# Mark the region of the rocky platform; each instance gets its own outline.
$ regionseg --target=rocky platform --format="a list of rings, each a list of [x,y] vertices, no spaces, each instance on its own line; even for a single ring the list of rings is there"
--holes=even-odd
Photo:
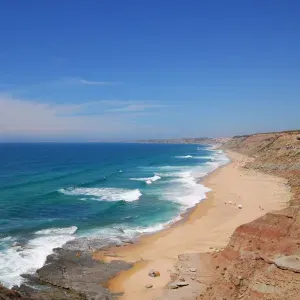
[[[25,300],[71,300],[111,300],[116,299],[119,295],[111,293],[106,287],[106,283],[119,272],[123,270],[129,269],[132,265],[122,261],[115,260],[110,263],[106,263],[93,259],[93,249],[101,248],[101,242],[96,239],[86,240],[88,239],[78,239],[68,243],[62,248],[54,249],[53,254],[49,255],[44,266],[33,275],[24,274],[25,282],[19,287],[15,287],[11,290],[0,287],[0,300],[16,299]]]

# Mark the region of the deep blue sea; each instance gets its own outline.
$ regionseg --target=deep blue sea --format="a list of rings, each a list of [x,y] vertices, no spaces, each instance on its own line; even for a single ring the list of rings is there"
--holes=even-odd
[[[73,144],[40,143],[38,144],[0,144],[0,282],[9,287],[22,282],[21,274],[33,272],[44,264],[47,255],[51,254],[53,248],[60,247],[68,241],[80,237],[99,238],[103,240],[103,245],[122,242],[127,239],[133,239],[144,233],[151,233],[162,229],[180,218],[180,214],[203,199],[208,189],[202,185],[197,183],[197,179],[202,177],[228,161],[222,150],[212,150],[209,146],[156,144],[107,144],[103,143]]]

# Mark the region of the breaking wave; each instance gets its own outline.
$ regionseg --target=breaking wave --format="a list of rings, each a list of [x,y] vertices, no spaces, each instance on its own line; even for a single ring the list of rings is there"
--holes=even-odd
[[[160,176],[156,174],[155,175],[151,177],[137,178],[130,178],[130,180],[139,181],[143,181],[148,184],[152,184],[154,182],[162,178],[160,177],[162,176]]]
[[[72,226],[65,228],[56,228],[46,229],[35,232],[36,237],[30,240],[25,244],[22,245],[16,242],[12,243],[10,247],[0,252],[0,282],[10,288],[14,285],[19,285],[22,283],[23,279],[20,274],[33,274],[35,271],[43,266],[46,260],[47,256],[51,254],[54,248],[60,247],[68,241],[76,238],[72,235],[77,231],[77,226]]]
[[[76,196],[78,195],[83,196],[81,195],[88,196],[93,196],[92,200],[113,201],[121,201],[132,202],[138,200],[142,195],[142,194],[139,189],[129,190],[130,189],[112,188],[70,188],[66,189],[60,189],[59,192],[65,194],[65,195]]]

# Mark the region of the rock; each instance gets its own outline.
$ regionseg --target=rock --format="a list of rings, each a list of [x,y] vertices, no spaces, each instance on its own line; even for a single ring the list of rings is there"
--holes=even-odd
[[[51,255],[48,256],[45,264],[42,268],[37,270],[37,275],[40,281],[50,284],[55,287],[65,291],[68,290],[83,295],[82,298],[86,297],[88,299],[93,297],[93,295],[98,295],[99,299],[107,297],[109,299],[110,295],[110,291],[98,283],[101,282],[106,282],[116,274],[123,270],[128,270],[132,265],[122,261],[114,260],[109,263],[107,263],[93,259],[92,254],[88,251],[81,251],[79,256],[75,255],[80,252],[76,250],[71,250],[60,248],[56,248]],[[56,297],[46,297],[43,299],[65,299],[62,297],[58,296]],[[70,299],[78,299],[80,298],[70,297]]]
[[[172,283],[168,285],[169,289],[178,289],[178,287],[176,283]]]
[[[144,286],[148,289],[149,289],[153,287],[153,285],[152,284],[148,284]]]
[[[236,277],[234,277],[232,281],[235,286],[239,286],[241,283],[242,277],[240,276]]]
[[[176,284],[178,287],[182,287],[187,286],[190,284],[187,282],[176,282]]]
[[[242,205],[240,203],[238,206],[239,209],[242,209]]]
[[[158,277],[160,276],[160,272],[155,270],[151,270],[148,274],[150,277],[155,277],[153,278]]]
[[[300,273],[300,256],[296,255],[293,255],[289,256],[282,256],[275,259],[274,260],[275,265],[279,268],[285,270],[289,270],[295,272]]]
[[[198,270],[195,268],[189,268],[190,272],[196,272]]]

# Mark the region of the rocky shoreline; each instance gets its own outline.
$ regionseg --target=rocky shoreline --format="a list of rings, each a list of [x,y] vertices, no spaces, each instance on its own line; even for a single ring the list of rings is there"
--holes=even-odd
[[[43,267],[37,270],[35,275],[23,274],[24,282],[20,287],[16,286],[9,290],[1,286],[0,293],[0,299],[29,299],[42,300],[59,299],[64,300],[68,299],[77,300],[111,300],[116,299],[120,294],[114,294],[106,287],[109,280],[122,270],[126,270],[132,267],[132,265],[120,260],[115,260],[109,263],[93,259],[93,249],[98,249],[103,248],[101,240],[84,238],[71,241],[67,243],[61,248],[53,249],[53,254],[49,255]]]

